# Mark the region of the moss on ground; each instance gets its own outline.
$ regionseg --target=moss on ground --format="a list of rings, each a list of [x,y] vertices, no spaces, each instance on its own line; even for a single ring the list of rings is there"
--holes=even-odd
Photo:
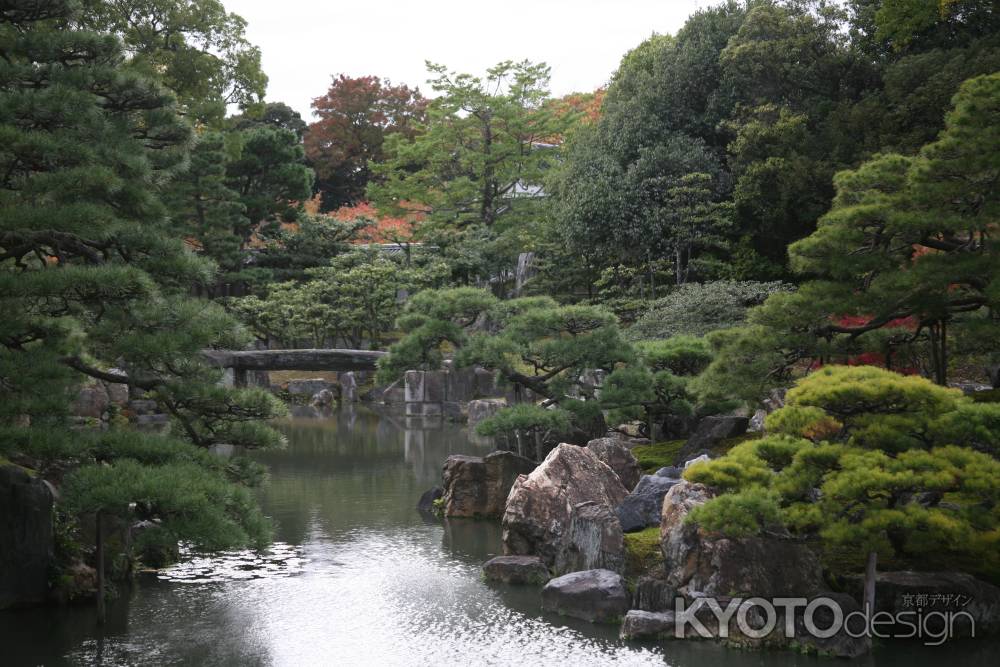
[[[638,532],[624,534],[626,576],[630,578],[643,574],[662,564],[663,560],[660,544],[660,531],[658,526],[653,526]]]
[[[672,440],[646,445],[636,446],[631,450],[644,473],[651,474],[664,466],[672,466],[675,458],[686,440]]]
[[[686,440],[673,440],[637,446],[631,450],[643,472],[650,475],[663,467],[675,465],[675,461]],[[738,444],[762,437],[762,433],[755,432],[721,440],[708,449],[711,457],[716,458],[723,455]]]

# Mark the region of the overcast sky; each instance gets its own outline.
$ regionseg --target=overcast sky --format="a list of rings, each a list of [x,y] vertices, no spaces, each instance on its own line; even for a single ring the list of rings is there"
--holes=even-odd
[[[552,67],[551,87],[554,94],[593,90],[606,82],[624,53],[653,33],[674,33],[697,8],[716,4],[711,0],[543,0],[499,2],[472,0],[223,0],[225,7],[248,20],[247,37],[262,49],[263,68],[269,77],[268,100],[286,102],[308,119],[311,115],[310,101],[326,92],[333,74],[345,73],[351,76],[375,75],[420,88],[427,95],[425,59],[447,65],[450,69],[479,74],[487,67],[505,59],[543,61]]]

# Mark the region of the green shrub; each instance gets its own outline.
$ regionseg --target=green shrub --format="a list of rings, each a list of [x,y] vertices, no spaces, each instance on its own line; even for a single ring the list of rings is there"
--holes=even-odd
[[[691,283],[680,286],[668,295],[653,302],[650,306],[625,333],[626,338],[633,341],[663,339],[682,334],[700,336],[715,330],[736,327],[745,323],[748,309],[762,303],[772,293],[791,290],[791,286],[779,281],[762,283],[753,282],[719,281],[708,283]]]

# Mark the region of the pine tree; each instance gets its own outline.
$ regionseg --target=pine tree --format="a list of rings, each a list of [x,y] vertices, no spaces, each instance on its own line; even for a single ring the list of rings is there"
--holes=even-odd
[[[0,283],[0,440],[30,460],[67,459],[81,466],[68,477],[62,503],[83,513],[128,515],[131,503],[141,503],[145,515],[166,519],[183,513],[192,520],[163,522],[171,540],[187,539],[213,546],[266,538],[265,524],[246,492],[233,484],[248,468],[207,465],[205,456],[184,454],[222,442],[253,447],[277,444],[281,436],[258,421],[281,413],[283,406],[262,390],[232,390],[220,387],[221,371],[202,359],[203,349],[240,347],[247,336],[220,308],[190,297],[190,287],[213,279],[213,265],[194,256],[170,221],[159,195],[186,158],[192,132],[176,111],[173,96],[129,68],[116,37],[77,30],[72,21],[73,3],[62,0],[5,3],[0,20]],[[173,438],[144,437],[141,455],[135,445],[116,440],[99,449],[87,448],[87,438],[68,427],[67,408],[77,387],[87,379],[123,383],[155,400],[173,419]],[[233,502],[213,502],[225,495]]]
[[[811,542],[828,556],[839,551],[866,557],[869,576],[881,559],[898,567],[957,566],[994,579],[1000,571],[998,543],[1000,520],[1000,408],[995,404],[975,404],[958,390],[941,387],[924,378],[901,375],[870,366],[829,366],[812,373],[787,393],[786,405],[766,418],[766,437],[738,445],[722,458],[692,465],[684,478],[712,486],[721,494],[692,513],[692,520],[708,530],[719,530],[736,536],[762,533]],[[860,559],[846,565],[861,568]]]

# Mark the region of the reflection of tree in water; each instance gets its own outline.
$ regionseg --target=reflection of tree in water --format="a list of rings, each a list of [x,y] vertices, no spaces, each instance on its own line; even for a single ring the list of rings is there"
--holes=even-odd
[[[415,507],[420,494],[441,482],[441,467],[448,454],[486,454],[490,448],[487,444],[471,442],[464,427],[446,422],[379,412],[360,406],[347,406],[326,418],[293,418],[278,425],[289,441],[286,449],[256,452],[253,457],[268,466],[272,478],[260,493],[266,513],[276,520],[277,539],[299,544],[314,538],[317,523],[330,538],[337,532],[421,523]]]

